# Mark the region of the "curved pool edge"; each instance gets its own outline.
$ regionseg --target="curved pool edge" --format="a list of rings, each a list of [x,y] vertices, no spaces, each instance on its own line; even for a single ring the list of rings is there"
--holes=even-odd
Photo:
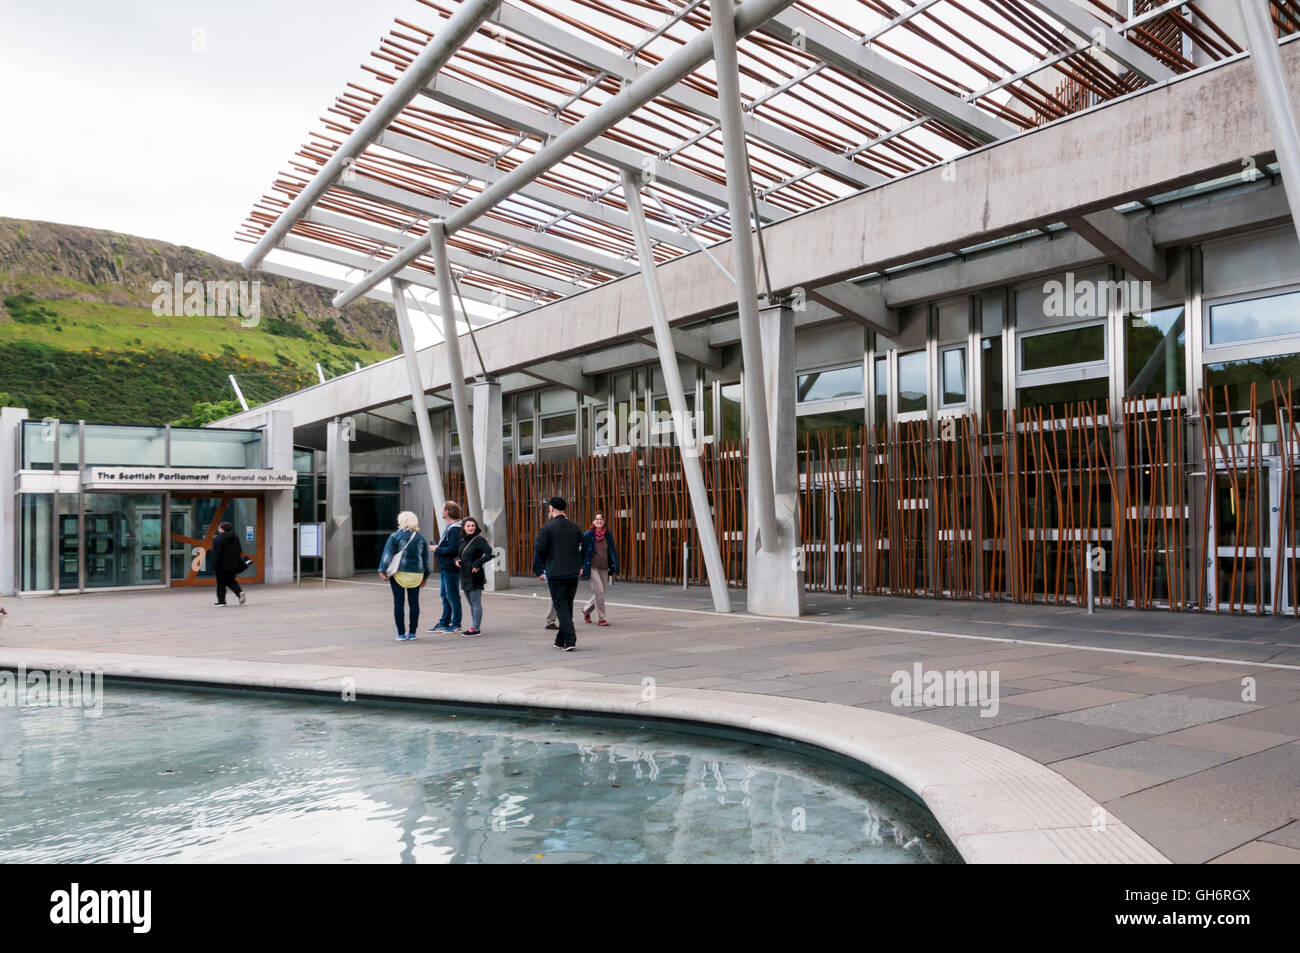
[[[0,648],[0,668],[95,671],[110,677],[328,694],[352,691],[358,699],[442,702],[641,717],[720,726],[800,742],[846,757],[896,781],[926,805],[966,863],[1170,863],[1167,858],[1061,775],[1025,756],[961,732],[903,716],[837,704],[769,695],[656,686],[650,699],[641,685],[544,679],[521,675],[505,676],[54,650]]]

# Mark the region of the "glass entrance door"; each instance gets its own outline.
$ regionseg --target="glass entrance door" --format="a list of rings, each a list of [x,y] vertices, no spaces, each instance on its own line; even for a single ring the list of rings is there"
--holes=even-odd
[[[1274,612],[1274,595],[1282,596],[1289,588],[1288,565],[1294,561],[1294,545],[1286,547],[1293,558],[1278,560],[1276,548],[1283,537],[1279,535],[1280,470],[1278,457],[1264,456],[1257,461],[1239,458],[1235,466],[1221,463],[1215,471],[1212,507],[1212,536],[1214,546],[1210,576],[1213,583],[1213,598],[1220,611],[1251,613]]]
[[[242,582],[264,582],[263,499],[258,494],[206,496],[193,496],[173,494],[170,503],[170,542],[171,577],[173,586],[214,585],[215,577],[208,557],[220,523],[229,521],[240,538],[244,554],[253,560],[253,564],[237,575]]]

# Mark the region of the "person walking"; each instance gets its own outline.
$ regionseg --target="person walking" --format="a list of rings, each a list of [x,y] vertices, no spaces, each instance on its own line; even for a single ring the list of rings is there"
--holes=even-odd
[[[213,606],[226,607],[226,590],[229,589],[236,595],[241,606],[246,603],[246,595],[235,577],[253,562],[244,556],[239,536],[235,533],[231,522],[221,522],[219,526],[219,532],[214,538],[210,552],[210,564],[216,579],[216,601]]]
[[[573,619],[573,604],[577,589],[581,566],[583,543],[583,534],[579,527],[563,515],[568,504],[563,497],[555,496],[549,501],[548,510],[549,520],[540,529],[534,545],[533,573],[546,581],[559,625],[553,647],[572,652],[576,646],[576,635]]]
[[[420,611],[419,600],[420,590],[424,588],[431,573],[431,566],[428,543],[419,531],[418,517],[412,512],[403,510],[397,517],[397,529],[388,537],[381,556],[379,573],[383,579],[389,582],[394,602],[394,617],[396,625],[396,641],[407,641],[416,639]],[[409,608],[409,628],[405,623],[405,608]]]
[[[461,507],[453,501],[445,501],[441,514],[448,524],[437,545],[433,548],[440,577],[440,594],[442,602],[442,614],[437,624],[431,628],[431,632],[455,632],[461,628],[462,612],[460,573],[455,561],[458,557],[461,531]]]
[[[480,531],[477,520],[467,516],[462,523],[459,555],[457,560],[460,576],[460,583],[470,607],[471,626],[461,632],[462,636],[471,637],[481,634],[482,608],[482,596],[486,581],[484,566],[495,558],[492,548]]]
[[[597,612],[599,626],[608,626],[605,603],[605,594],[610,578],[618,573],[618,556],[612,533],[607,530],[604,515],[598,512],[593,519],[591,528],[584,534],[583,558],[581,574],[583,579],[590,579],[592,591],[591,597],[582,610],[585,622],[590,623],[593,609]]]

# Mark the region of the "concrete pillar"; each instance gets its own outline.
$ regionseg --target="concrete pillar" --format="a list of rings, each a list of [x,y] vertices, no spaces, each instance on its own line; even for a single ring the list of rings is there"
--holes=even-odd
[[[787,306],[769,305],[759,310],[760,334],[768,415],[768,429],[771,436],[771,460],[779,543],[772,552],[760,546],[756,537],[758,527],[757,470],[763,461],[750,458],[748,487],[747,590],[749,612],[763,615],[797,617],[805,610],[803,559],[799,528],[796,422],[795,329],[794,312]]]
[[[328,578],[348,578],[354,574],[353,529],[350,504],[350,451],[349,442],[350,430],[337,418],[327,424],[326,495],[326,565]]]
[[[17,469],[19,464],[20,444],[22,422],[29,416],[26,409],[5,407],[0,409],[0,595],[12,596],[17,594],[19,581],[18,570],[18,553],[20,524],[17,508],[18,501],[15,495]]]
[[[507,558],[504,549],[508,542],[504,482],[504,450],[502,432],[502,395],[500,382],[493,380],[477,380],[473,386],[473,441],[472,454],[477,465],[478,493],[483,512],[472,514],[481,521],[480,525],[499,557],[487,567],[486,586],[490,591],[510,588]],[[465,445],[462,441],[462,456],[465,452]]]
[[[265,552],[264,579],[267,584],[290,583],[294,580],[295,543],[293,535],[294,513],[294,487],[287,487],[265,493],[266,507],[264,548]],[[265,415],[266,467],[277,470],[293,470],[293,413],[288,411],[270,411]]]

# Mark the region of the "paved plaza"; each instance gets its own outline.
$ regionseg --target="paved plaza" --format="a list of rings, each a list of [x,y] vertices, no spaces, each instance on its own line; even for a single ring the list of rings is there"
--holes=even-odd
[[[1299,862],[1300,846],[1300,620],[1100,609],[1091,617],[1076,607],[1025,606],[874,597],[810,596],[807,616],[797,621],[713,614],[705,590],[618,583],[610,590],[610,628],[578,623],[578,651],[557,654],[542,623],[548,604],[539,582],[519,578],[509,592],[485,594],[484,634],[478,638],[426,633],[439,614],[436,588],[424,591],[420,639],[400,644],[392,640],[389,587],[371,576],[346,581],[251,587],[247,607],[213,608],[210,590],[100,593],[77,598],[7,599],[0,647],[74,651],[92,668],[96,653],[490,675],[519,675],[569,682],[606,682],[770,695],[871,709],[943,725],[1017,752],[1062,775],[1174,862]],[[985,671],[999,675],[996,715],[978,706],[900,707],[891,703],[892,675],[919,665],[926,671]]]

